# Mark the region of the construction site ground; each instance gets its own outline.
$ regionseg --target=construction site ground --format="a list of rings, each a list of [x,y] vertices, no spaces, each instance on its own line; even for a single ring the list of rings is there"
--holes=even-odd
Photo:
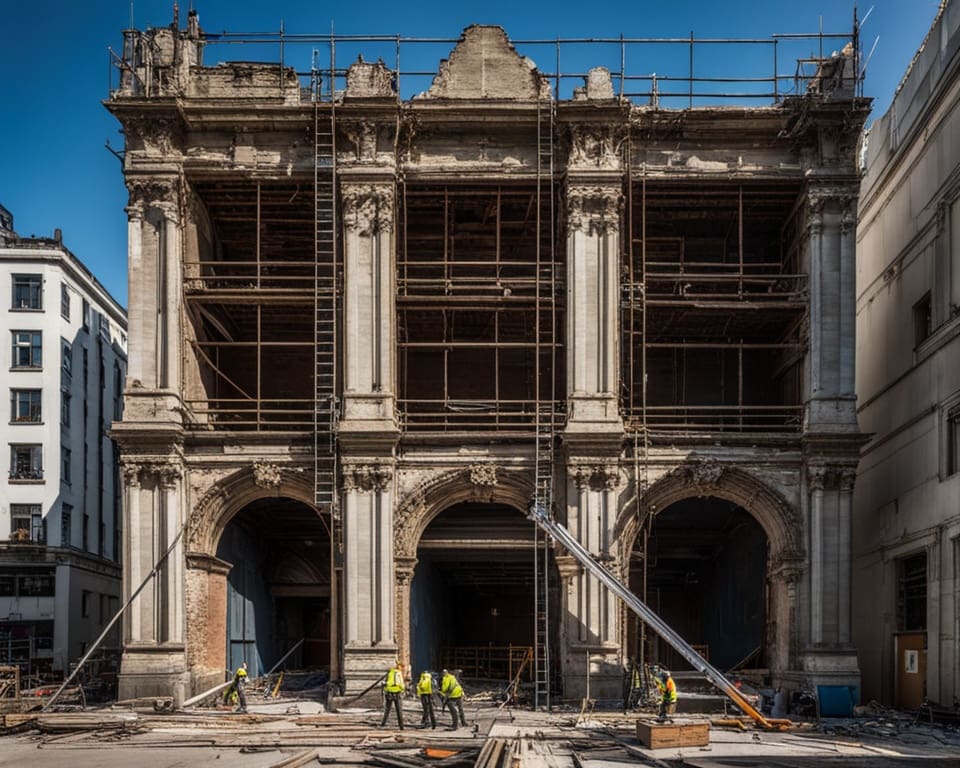
[[[476,766],[480,768],[511,768],[549,766],[555,768],[610,768],[626,765],[717,767],[728,766],[774,766],[781,768],[829,768],[836,765],[877,768],[960,766],[960,730],[955,725],[917,722],[915,715],[876,709],[866,717],[799,722],[790,731],[774,732],[716,724],[722,715],[677,715],[677,723],[711,723],[708,746],[647,750],[637,739],[637,720],[654,720],[651,712],[586,711],[584,707],[558,706],[549,711],[503,706],[487,697],[466,701],[467,727],[449,731],[450,714],[441,712],[436,729],[420,727],[420,704],[414,696],[404,701],[405,730],[398,730],[394,719],[381,729],[379,709],[352,708],[329,713],[319,701],[304,698],[267,701],[252,696],[246,715],[221,706],[162,713],[120,707],[7,715],[0,733],[0,766],[43,768],[58,766],[114,768],[230,765],[239,768],[291,768],[321,764],[407,768]]]

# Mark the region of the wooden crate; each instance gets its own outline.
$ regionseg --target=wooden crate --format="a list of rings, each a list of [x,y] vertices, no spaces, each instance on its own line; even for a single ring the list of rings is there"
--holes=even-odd
[[[653,749],[677,747],[705,746],[709,744],[709,723],[659,723],[647,720],[637,720],[637,739],[647,747]]]

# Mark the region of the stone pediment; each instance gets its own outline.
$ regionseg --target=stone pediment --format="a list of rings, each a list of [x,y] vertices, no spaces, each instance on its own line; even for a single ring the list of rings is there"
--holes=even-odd
[[[438,73],[428,91],[416,98],[421,99],[474,99],[529,100],[550,97],[549,83],[537,69],[533,61],[520,55],[510,42],[502,27],[487,25],[473,25],[465,29],[449,58],[441,61]]]

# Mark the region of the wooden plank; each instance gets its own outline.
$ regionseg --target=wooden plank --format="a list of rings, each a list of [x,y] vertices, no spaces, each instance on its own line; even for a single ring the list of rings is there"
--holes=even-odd
[[[317,759],[319,755],[316,749],[311,749],[283,759],[269,766],[269,768],[299,768],[304,765]]]
[[[709,725],[705,723],[659,723],[648,721],[638,720],[636,725],[638,741],[651,749],[692,746],[705,746],[709,744]]]

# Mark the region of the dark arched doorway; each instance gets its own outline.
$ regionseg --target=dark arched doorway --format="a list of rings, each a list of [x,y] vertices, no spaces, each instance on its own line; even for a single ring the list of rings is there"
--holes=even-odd
[[[331,542],[327,520],[307,504],[288,498],[264,498],[250,503],[235,515],[225,529],[218,544],[217,557],[233,565],[227,577],[226,614],[226,650],[228,667],[233,670],[243,661],[247,661],[252,677],[268,671],[292,648],[303,640],[285,663],[286,668],[331,670]]]
[[[461,668],[464,676],[508,681],[516,674],[525,652],[538,644],[543,654],[543,638],[537,629],[537,607],[546,613],[547,642],[551,651],[556,648],[557,634],[552,628],[559,624],[559,580],[552,554],[544,549],[542,536],[537,536],[534,524],[515,508],[501,504],[465,502],[447,508],[432,520],[420,538],[410,600],[411,661],[415,671],[445,667]],[[532,680],[532,665],[527,665],[522,680]],[[543,590],[546,584],[546,598],[536,599],[537,589]]]
[[[635,543],[631,557],[630,588],[670,626],[720,670],[728,670],[738,665],[762,666],[765,649],[767,537],[762,527],[751,514],[737,504],[720,498],[686,498],[668,506],[654,517],[647,536],[642,530]],[[632,618],[628,631],[631,654],[673,669],[689,669],[689,665],[666,643],[649,632],[642,642],[636,620]]]

